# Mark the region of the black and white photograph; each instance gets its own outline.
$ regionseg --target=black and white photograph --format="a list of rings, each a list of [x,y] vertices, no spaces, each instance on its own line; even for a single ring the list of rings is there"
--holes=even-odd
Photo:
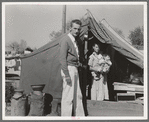
[[[147,60],[147,2],[120,2],[115,2],[2,2],[2,77],[2,120],[148,120],[148,88],[147,73],[148,69]]]

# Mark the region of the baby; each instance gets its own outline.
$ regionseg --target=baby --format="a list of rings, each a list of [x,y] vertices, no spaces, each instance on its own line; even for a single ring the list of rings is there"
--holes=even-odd
[[[98,62],[93,66],[97,69],[95,70],[99,72],[97,72],[93,71],[95,72],[91,72],[94,79],[96,80],[100,79],[101,75],[100,72],[102,72],[103,68],[105,62],[103,56],[101,54],[97,56],[98,60]]]
[[[110,62],[110,57],[106,54],[103,55],[103,56],[105,63],[103,68],[103,72],[109,72],[110,67],[112,64],[111,60]]]
[[[94,67],[96,67],[98,72],[92,72],[92,76],[95,77],[93,78],[97,80],[100,79],[100,74],[103,73],[107,73],[109,71],[110,67],[112,64],[111,60],[110,62],[110,57],[106,54],[102,55],[104,56],[100,55],[98,57],[99,61],[98,62]]]

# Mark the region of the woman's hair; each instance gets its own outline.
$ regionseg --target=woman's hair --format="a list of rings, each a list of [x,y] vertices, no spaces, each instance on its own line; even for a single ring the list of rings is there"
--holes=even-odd
[[[98,45],[99,49],[100,47],[101,46],[97,43],[93,43],[92,48],[96,45]]]
[[[78,19],[74,19],[76,20],[72,20],[70,24],[70,27],[72,27],[73,23],[75,23],[81,26],[82,24],[82,22]]]
[[[97,43],[93,43],[92,48],[93,53],[94,51],[93,47],[96,45],[98,45],[100,53],[102,52],[100,49],[100,45]]]

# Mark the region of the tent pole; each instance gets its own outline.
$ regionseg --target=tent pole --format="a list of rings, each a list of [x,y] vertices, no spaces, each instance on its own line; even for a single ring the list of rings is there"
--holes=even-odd
[[[98,20],[94,17],[96,16],[92,16],[94,15],[87,9],[88,12],[90,16],[96,20],[96,21]]]
[[[66,5],[63,5],[63,9],[62,22],[62,32],[63,34],[66,33]]]

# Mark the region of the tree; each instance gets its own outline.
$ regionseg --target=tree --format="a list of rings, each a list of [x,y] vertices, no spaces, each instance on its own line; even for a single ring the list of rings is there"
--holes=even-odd
[[[35,47],[34,46],[33,51],[36,51],[38,49]]]
[[[27,48],[27,44],[26,41],[22,40],[21,39],[20,43],[19,43],[15,41],[11,43],[6,45],[8,47],[13,51],[14,51],[19,54],[20,53],[21,54],[25,52],[23,51]]]
[[[62,34],[62,30],[61,30],[57,32],[53,31],[54,32],[50,33],[50,39],[53,40],[56,38],[61,36]],[[66,24],[66,33],[68,31],[70,27],[70,22],[72,21],[68,21]]]
[[[19,53],[23,53],[24,51],[27,47],[27,42],[22,39],[20,43],[19,52]]]
[[[54,39],[59,37],[63,34],[61,29],[60,31],[56,32],[55,31],[51,32],[49,37],[50,37],[51,40],[55,40]],[[70,28],[70,24],[71,20],[69,20],[68,22],[67,20],[66,27],[66,32],[68,32]]]
[[[18,42],[14,41],[16,42],[13,42],[9,44],[8,45],[9,48],[13,50],[11,51],[14,51],[18,52],[19,51],[19,47],[20,47]]]
[[[143,35],[144,37],[144,32],[143,25],[141,29],[141,27],[137,27],[133,30],[131,30],[129,36],[128,37],[130,40],[133,46],[137,47],[136,48],[140,46],[143,46],[144,41],[142,40],[144,40]]]
[[[50,39],[53,40],[58,37],[62,35],[62,30],[61,30],[57,32],[53,31],[51,34],[50,32]]]

